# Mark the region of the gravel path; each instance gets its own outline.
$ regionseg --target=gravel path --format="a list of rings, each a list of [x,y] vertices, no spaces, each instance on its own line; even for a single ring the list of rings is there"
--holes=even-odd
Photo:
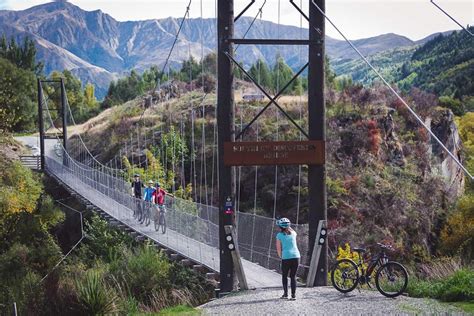
[[[360,292],[356,290],[349,294],[341,294],[331,287],[297,288],[297,301],[279,300],[282,293],[281,289],[262,289],[233,294],[210,302],[200,307],[206,315],[291,315],[414,315],[427,314],[460,315],[464,313],[455,307],[429,299],[410,298],[402,296],[395,299],[386,298],[377,292],[364,290]]]

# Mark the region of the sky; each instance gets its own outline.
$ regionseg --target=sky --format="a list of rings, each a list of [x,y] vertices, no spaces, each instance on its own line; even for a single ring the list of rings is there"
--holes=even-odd
[[[388,33],[394,33],[403,35],[413,40],[418,40],[436,32],[460,29],[457,25],[440,11],[428,0],[326,0],[326,12],[329,18],[351,39],[365,38]],[[100,9],[120,21],[152,19],[170,17],[182,17],[184,13],[189,0],[71,0],[70,2],[88,11]],[[263,9],[262,19],[276,22],[280,21],[282,24],[308,27],[300,18],[299,13],[292,7],[288,0],[268,0]],[[463,25],[474,25],[474,0],[434,0],[437,4],[454,17]],[[215,0],[192,0],[190,12],[191,17],[200,17],[202,12],[202,17],[215,17]],[[21,10],[50,1],[44,0],[0,0],[0,9]],[[246,15],[254,17],[264,0],[257,0]],[[235,12],[240,11],[251,0],[234,0]],[[331,37],[341,39],[340,35],[327,23],[326,32]],[[296,3],[302,3],[303,10],[307,12],[309,4],[309,0],[295,0]]]

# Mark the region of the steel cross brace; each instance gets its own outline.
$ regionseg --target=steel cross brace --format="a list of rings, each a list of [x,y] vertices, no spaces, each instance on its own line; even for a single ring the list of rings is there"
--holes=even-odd
[[[261,85],[238,63],[229,53],[225,52],[225,55],[249,78],[266,97],[270,99],[266,106],[252,119],[250,123],[245,126],[236,137],[236,139],[240,138],[249,127],[268,109],[271,104],[274,104],[291,123],[304,135],[309,139],[309,135],[303,129],[296,121],[288,115],[288,114],[276,101],[279,97],[304,70],[308,67],[309,63],[306,63],[293,77],[274,97],[271,97]]]
[[[295,2],[294,4],[294,0],[290,0],[290,2],[297,11],[309,22],[309,18]],[[316,31],[321,35],[322,35],[322,31],[318,28],[315,28]]]
[[[251,2],[237,15],[234,19],[234,23],[251,7],[255,2],[257,0],[251,0]]]

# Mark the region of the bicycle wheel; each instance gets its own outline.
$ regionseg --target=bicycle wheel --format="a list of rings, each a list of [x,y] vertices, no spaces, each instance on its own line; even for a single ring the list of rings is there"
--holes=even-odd
[[[348,259],[342,259],[337,262],[333,269],[331,273],[331,281],[334,287],[339,291],[343,293],[347,293],[353,290],[357,287],[359,280],[359,271],[357,266],[352,260]]]
[[[385,264],[378,269],[375,279],[376,286],[379,292],[384,296],[392,298],[398,296],[404,292],[408,284],[408,274],[404,266],[397,262],[390,261]]]
[[[160,216],[160,222],[162,233],[163,234],[167,233],[166,232],[166,218],[165,213],[161,213]]]
[[[147,227],[151,222],[151,210],[149,207],[146,212],[146,216],[144,222],[146,225]]]

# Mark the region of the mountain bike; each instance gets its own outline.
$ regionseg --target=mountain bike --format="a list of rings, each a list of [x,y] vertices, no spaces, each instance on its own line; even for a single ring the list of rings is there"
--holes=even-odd
[[[160,231],[160,227],[161,229],[162,234],[165,234],[166,232],[166,215],[165,217],[166,212],[165,207],[164,205],[160,205],[155,213],[154,223],[155,229],[155,231]]]
[[[153,205],[150,203],[145,203],[142,214],[140,222],[142,224],[146,224],[144,225],[149,226],[151,222],[151,216]]]
[[[368,260],[364,262],[361,255],[367,251],[363,248],[353,248],[353,250],[359,254],[359,259],[357,265],[352,259],[344,259],[338,260],[331,273],[331,281],[334,287],[339,291],[343,293],[347,293],[353,290],[360,284],[366,284],[371,288],[373,287],[372,282],[375,278],[375,284],[378,291],[384,296],[393,298],[402,294],[405,290],[408,284],[408,274],[406,268],[401,264],[394,261],[390,261],[386,254],[386,250],[393,250],[392,246],[377,243],[380,249],[379,253]],[[367,269],[362,265],[368,263]]]

